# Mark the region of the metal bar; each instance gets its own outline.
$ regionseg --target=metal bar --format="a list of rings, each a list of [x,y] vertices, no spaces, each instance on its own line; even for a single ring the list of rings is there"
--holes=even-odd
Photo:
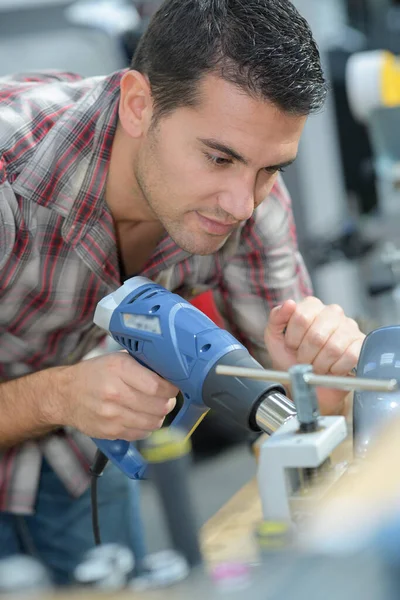
[[[353,390],[365,390],[387,392],[398,390],[397,380],[393,379],[387,380],[362,378],[349,376],[349,377],[318,375],[311,373],[305,375],[304,378],[307,384],[322,387],[341,389],[350,391]],[[220,365],[216,367],[216,373],[220,375],[225,375],[237,377],[247,377],[260,380],[275,381],[284,384],[291,384],[291,379],[289,373],[284,371],[256,369]]]
[[[282,371],[255,369],[221,365],[216,366],[216,374],[223,375],[227,375],[239,377],[247,377],[260,380],[274,381],[282,383],[286,383],[290,384],[291,380],[289,373]]]
[[[305,381],[310,385],[322,387],[335,388],[347,390],[355,390],[391,392],[397,390],[397,383],[396,379],[379,379],[352,377],[328,376],[313,374],[306,374],[304,377]]]

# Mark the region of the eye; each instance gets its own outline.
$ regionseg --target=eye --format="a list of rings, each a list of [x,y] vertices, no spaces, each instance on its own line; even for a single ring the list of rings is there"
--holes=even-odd
[[[205,156],[208,161],[215,166],[223,166],[227,165],[232,164],[232,163],[231,159],[228,159],[217,155],[213,155],[208,153],[204,153]]]
[[[263,170],[270,175],[272,175],[278,172],[283,173],[285,172],[285,168],[281,167],[273,168],[268,167]]]

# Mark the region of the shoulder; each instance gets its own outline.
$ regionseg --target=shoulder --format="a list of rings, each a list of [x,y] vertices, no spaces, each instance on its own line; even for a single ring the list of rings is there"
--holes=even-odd
[[[3,164],[7,169],[8,176],[12,177],[31,154],[47,133],[55,124],[61,116],[93,87],[93,81],[72,73],[50,71],[42,73],[33,73],[12,75],[0,78],[0,158]]]

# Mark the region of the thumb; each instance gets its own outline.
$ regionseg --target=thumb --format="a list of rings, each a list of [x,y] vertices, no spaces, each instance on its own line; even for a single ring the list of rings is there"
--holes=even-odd
[[[275,307],[270,313],[267,325],[267,332],[271,335],[281,335],[284,331],[291,317],[295,311],[297,306],[295,300],[288,300],[282,305]]]

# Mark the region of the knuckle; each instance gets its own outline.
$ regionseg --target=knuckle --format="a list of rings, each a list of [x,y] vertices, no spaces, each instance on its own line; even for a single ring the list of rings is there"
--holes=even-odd
[[[343,354],[343,348],[337,344],[333,344],[333,345],[327,347],[327,350],[326,350],[328,358],[332,361],[335,361],[339,359]]]
[[[359,334],[360,332],[359,326],[358,324],[354,319],[347,317],[346,320],[346,326],[348,330],[353,331],[354,331]]]
[[[315,306],[322,307],[323,305],[322,301],[318,298],[314,296],[310,295],[304,298],[303,302],[311,305],[311,304]]]
[[[121,394],[117,387],[111,383],[105,385],[103,396],[110,403],[118,403],[121,399]]]
[[[339,363],[334,363],[330,369],[330,374],[337,376],[339,376],[346,375],[346,371],[343,369]]]
[[[326,340],[325,336],[319,331],[317,330],[310,330],[307,337],[308,337],[311,344],[315,347],[319,348],[323,346],[325,344]]]
[[[335,304],[329,304],[329,309],[333,312],[340,316],[344,315],[344,311],[342,307],[338,304],[333,303]]]
[[[99,418],[106,422],[108,426],[112,427],[114,426],[118,426],[118,411],[115,405],[109,403],[105,403],[100,406],[99,411]]]
[[[295,325],[298,327],[303,328],[303,329],[308,327],[310,322],[308,317],[302,312],[300,310],[296,310],[293,316],[293,320]]]
[[[160,391],[161,383],[159,379],[151,374],[152,375],[146,383],[147,393],[152,396],[155,396],[160,395]]]
[[[161,401],[159,407],[158,413],[164,418],[173,410],[176,404],[176,400],[175,398],[172,398],[168,399],[161,399]]]
[[[353,363],[351,364],[356,365],[358,361],[359,356],[359,352],[354,348],[349,348],[346,352],[346,357],[348,362]]]
[[[322,362],[322,361],[317,360],[312,364],[313,370],[313,371],[315,374],[322,375],[326,374],[327,371]]]
[[[115,419],[117,415],[115,407],[112,403],[107,402],[100,404],[99,411],[100,417],[109,420]]]

